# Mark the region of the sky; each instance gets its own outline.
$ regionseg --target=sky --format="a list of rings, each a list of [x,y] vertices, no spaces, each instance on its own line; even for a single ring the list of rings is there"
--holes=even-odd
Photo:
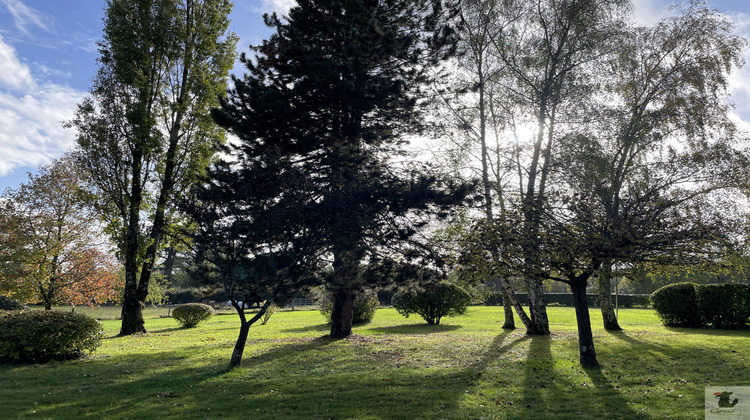
[[[7,188],[16,188],[28,179],[27,172],[35,172],[38,166],[51,163],[73,147],[75,134],[72,129],[63,128],[62,122],[71,119],[78,103],[85,98],[97,69],[97,44],[102,35],[105,0],[0,0],[0,194]],[[271,11],[285,12],[295,0],[234,0],[230,29],[240,37],[238,52],[247,51],[249,45],[258,44],[271,33],[262,23],[262,14]],[[736,119],[750,131],[750,64],[732,76],[730,93],[736,105]],[[710,6],[727,15],[736,25],[739,33],[750,39],[750,2],[746,0],[709,0]],[[674,0],[633,0],[635,21],[642,24],[652,24],[669,13],[669,6]],[[241,74],[242,70],[238,62],[232,73]],[[746,61],[750,62],[750,47],[745,51]]]

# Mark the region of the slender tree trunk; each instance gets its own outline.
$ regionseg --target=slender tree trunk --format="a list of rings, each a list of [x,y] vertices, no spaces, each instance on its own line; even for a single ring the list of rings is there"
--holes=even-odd
[[[604,329],[608,331],[618,331],[622,329],[619,325],[614,309],[611,298],[611,263],[605,262],[601,267],[597,277],[597,281],[599,297]]]
[[[126,237],[125,268],[125,283],[122,310],[122,319],[120,335],[129,335],[137,333],[146,333],[143,311],[145,304],[138,299],[138,266],[137,261],[139,246],[139,226],[142,197],[142,183],[141,176],[143,155],[140,146],[136,146],[133,154],[131,187],[128,214]]]
[[[332,322],[330,336],[334,338],[343,338],[352,334],[352,327],[355,293],[344,286],[340,286],[333,294],[333,309],[331,317]]]
[[[503,297],[508,296],[508,300],[515,310],[521,321],[524,325],[528,332],[532,325],[531,321],[522,306],[510,284],[506,278],[501,276],[497,278],[500,280],[502,289],[504,293]]]
[[[237,367],[241,365],[243,355],[251,323],[243,321],[241,325],[238,337],[230,360],[230,369]]]
[[[502,327],[504,329],[516,329],[515,325],[513,311],[513,304],[511,303],[509,295],[505,289],[501,287],[501,293],[503,302],[504,314],[504,323]]]
[[[171,246],[167,248],[167,255],[165,259],[164,266],[164,274],[167,284],[171,285],[174,277],[174,269],[176,258],[177,252],[174,247]]]
[[[586,293],[587,276],[577,278],[571,281],[570,285],[573,296],[578,330],[580,363],[585,367],[595,367],[599,366],[596,356]]]

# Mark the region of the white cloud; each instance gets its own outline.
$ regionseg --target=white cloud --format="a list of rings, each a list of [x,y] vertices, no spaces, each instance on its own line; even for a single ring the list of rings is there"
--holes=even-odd
[[[285,16],[288,12],[290,8],[296,5],[296,0],[263,0],[262,2],[263,12],[275,12],[281,16]]]
[[[77,105],[86,94],[67,86],[48,83],[37,83],[28,67],[17,58],[14,49],[3,41],[0,36],[0,128],[0,176],[4,176],[17,167],[47,164],[59,157],[74,145],[74,133],[62,127],[61,122],[72,118]]]
[[[16,91],[21,91],[33,89],[35,84],[28,67],[19,61],[13,47],[5,43],[2,36],[0,34],[0,88],[10,89]]]
[[[650,26],[656,23],[660,20],[669,16],[669,7],[668,9],[669,2],[661,0],[632,0],[633,8],[633,20],[637,25]]]
[[[16,28],[21,31],[28,34],[28,26],[36,26],[48,32],[52,32],[52,25],[50,19],[42,15],[34,9],[25,5],[21,0],[0,0],[1,3],[6,6],[6,7],[13,17]]]

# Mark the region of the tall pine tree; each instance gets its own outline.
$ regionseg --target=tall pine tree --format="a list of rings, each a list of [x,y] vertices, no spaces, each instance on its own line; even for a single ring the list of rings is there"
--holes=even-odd
[[[393,278],[382,273],[402,269],[418,249],[404,245],[424,224],[430,214],[441,213],[466,195],[467,187],[450,185],[412,164],[398,166],[395,162],[411,135],[419,134],[424,127],[420,120],[419,102],[425,97],[422,88],[430,81],[429,72],[455,51],[455,33],[449,23],[454,13],[439,0],[301,0],[283,20],[274,15],[265,17],[266,23],[277,31],[260,46],[254,48],[255,60],[241,56],[249,72],[242,78],[235,78],[229,97],[214,114],[216,121],[242,140],[232,152],[240,162],[261,162],[271,156],[280,162],[267,163],[298,173],[305,181],[279,186],[276,192],[279,201],[291,196],[298,198],[295,205],[299,213],[308,215],[318,238],[316,242],[331,262],[323,277],[334,301],[331,335],[339,338],[351,334],[353,301],[359,291],[376,283]],[[257,182],[252,177],[263,171],[242,174],[240,169],[234,182],[239,184]],[[303,185],[306,190],[304,194],[293,193]]]

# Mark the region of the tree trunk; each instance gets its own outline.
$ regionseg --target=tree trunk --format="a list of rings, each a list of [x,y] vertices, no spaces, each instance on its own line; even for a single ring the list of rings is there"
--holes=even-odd
[[[531,319],[531,323],[527,329],[527,334],[532,335],[550,335],[548,316],[546,310],[546,305],[541,281],[535,278],[528,278],[529,291],[528,296],[529,314]]]
[[[578,330],[580,363],[584,367],[598,367],[599,365],[596,356],[586,294],[586,287],[588,275],[571,280],[570,286],[573,296]]]
[[[515,326],[513,310],[513,306],[510,300],[509,294],[507,292],[504,288],[501,288],[501,293],[503,302],[504,314],[504,323],[502,327],[504,329],[515,329]]]
[[[138,300],[138,259],[140,228],[139,224],[142,199],[142,190],[141,177],[143,154],[141,149],[138,145],[133,152],[133,161],[131,165],[132,178],[131,183],[131,193],[129,199],[128,215],[126,235],[125,264],[125,283],[122,310],[122,321],[120,335],[129,335],[137,333],[146,333],[143,311],[144,303]]]
[[[229,367],[231,369],[237,367],[241,365],[243,355],[249,331],[251,324],[250,322],[242,322],[241,325],[239,334],[232,354]]]
[[[121,315],[122,317],[121,330],[119,335],[129,335],[137,333],[146,333],[145,324],[143,316],[143,310],[146,305],[137,299],[135,289],[125,290]]]
[[[531,320],[525,312],[507,279],[501,276],[497,278],[500,280],[502,289],[504,293],[503,298],[507,295],[508,297],[508,301],[515,309],[517,314],[524,325],[528,331],[531,327]]]
[[[352,327],[355,293],[342,285],[333,293],[333,308],[331,318],[332,322],[330,336],[334,338],[343,338],[352,334]]]
[[[599,297],[604,329],[608,331],[621,331],[614,309],[611,298],[611,264],[605,262],[600,268],[597,280]]]

